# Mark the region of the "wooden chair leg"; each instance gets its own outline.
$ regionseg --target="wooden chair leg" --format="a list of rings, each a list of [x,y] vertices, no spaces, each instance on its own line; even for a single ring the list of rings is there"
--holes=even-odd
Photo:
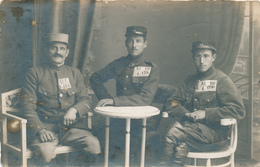
[[[207,158],[206,167],[211,167],[211,162],[210,157],[208,160]]]
[[[8,151],[7,150],[3,150],[2,154],[3,152],[2,157],[3,155],[3,166],[5,166],[3,167],[8,166]]]
[[[197,166],[197,159],[196,158],[192,158],[191,161],[191,165],[196,166]]]
[[[230,159],[231,163],[231,167],[235,167],[234,158],[234,154],[235,153],[231,154]]]

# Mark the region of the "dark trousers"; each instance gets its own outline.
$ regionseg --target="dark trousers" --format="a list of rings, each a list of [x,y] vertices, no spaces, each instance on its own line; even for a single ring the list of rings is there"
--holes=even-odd
[[[86,130],[74,128],[70,129],[66,132],[64,134],[60,139],[57,134],[54,133],[55,135],[56,140],[55,140],[51,142],[40,142],[38,138],[38,137],[33,141],[31,145],[32,149],[36,155],[39,155],[45,162],[49,162],[52,159],[56,157],[55,150],[58,143],[60,143],[63,145],[69,145],[74,147],[84,152],[94,154],[99,154],[100,152],[100,145],[98,139],[90,132]]]

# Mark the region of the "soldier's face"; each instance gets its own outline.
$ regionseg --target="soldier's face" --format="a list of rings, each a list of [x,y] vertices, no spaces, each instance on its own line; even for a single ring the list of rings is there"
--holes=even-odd
[[[128,52],[131,56],[135,57],[140,55],[147,46],[147,41],[144,41],[144,37],[140,36],[129,36],[131,37],[127,37],[126,41],[125,41]]]
[[[202,72],[206,72],[210,67],[212,67],[214,60],[215,62],[216,54],[213,54],[211,50],[209,49],[198,49],[193,52],[193,57],[195,65],[198,71]]]
[[[69,53],[69,49],[68,49],[66,44],[62,43],[58,43],[59,42],[55,43],[52,43],[49,49],[49,59],[51,62],[52,63],[56,65],[60,65],[64,64],[64,62]]]

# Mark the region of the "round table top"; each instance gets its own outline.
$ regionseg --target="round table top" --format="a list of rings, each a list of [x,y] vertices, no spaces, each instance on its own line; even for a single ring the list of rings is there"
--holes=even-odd
[[[120,107],[110,106],[107,106],[103,107],[97,107],[94,109],[97,113],[102,115],[111,117],[116,118],[124,118],[139,119],[146,118],[157,115],[161,112],[160,111],[158,108],[151,106],[126,106]]]

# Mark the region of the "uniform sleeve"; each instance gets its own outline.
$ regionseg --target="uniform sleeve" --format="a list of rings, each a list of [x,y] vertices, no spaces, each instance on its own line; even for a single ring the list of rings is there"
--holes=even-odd
[[[102,69],[92,74],[92,76],[90,78],[90,83],[92,88],[96,95],[99,100],[108,98],[111,99],[112,99],[112,96],[108,93],[106,88],[105,87],[104,83],[108,81],[108,80],[116,77],[114,72],[112,71],[115,71],[116,61],[114,61],[106,66]]]
[[[78,112],[80,117],[84,116],[85,115],[91,110],[91,106],[92,102],[90,95],[88,93],[84,84],[84,81],[83,76],[79,70],[77,68],[76,76],[76,80],[77,90],[78,90],[76,94],[76,103],[72,107],[77,109]]]
[[[150,105],[152,102],[154,97],[157,90],[158,85],[159,81],[159,69],[157,65],[153,64],[153,68],[152,69],[149,77],[150,77],[143,85],[140,92],[136,94],[128,96],[118,96],[113,98],[115,103],[115,106],[139,106]]]
[[[37,76],[35,71],[33,70],[29,70],[26,75],[25,80],[25,82],[22,91],[21,96],[22,114],[25,119],[27,119],[27,125],[34,134],[34,135],[42,129],[46,128],[42,123],[39,118],[36,111],[37,105],[36,106],[37,100],[37,96],[36,92],[37,88]]]
[[[244,118],[245,114],[245,111],[242,99],[240,93],[232,81],[228,78],[224,78],[220,83],[220,85],[218,85],[217,94],[217,99],[219,103],[219,107],[210,108],[206,108],[206,120],[207,122],[211,122],[218,121],[223,118],[233,118],[240,119]]]
[[[185,104],[187,99],[185,97],[185,93],[187,88],[186,83],[183,83],[180,88],[175,91],[173,95],[169,98],[165,104],[165,110],[171,117],[175,117],[176,118],[181,119],[183,118],[185,114],[189,112],[183,105]]]

